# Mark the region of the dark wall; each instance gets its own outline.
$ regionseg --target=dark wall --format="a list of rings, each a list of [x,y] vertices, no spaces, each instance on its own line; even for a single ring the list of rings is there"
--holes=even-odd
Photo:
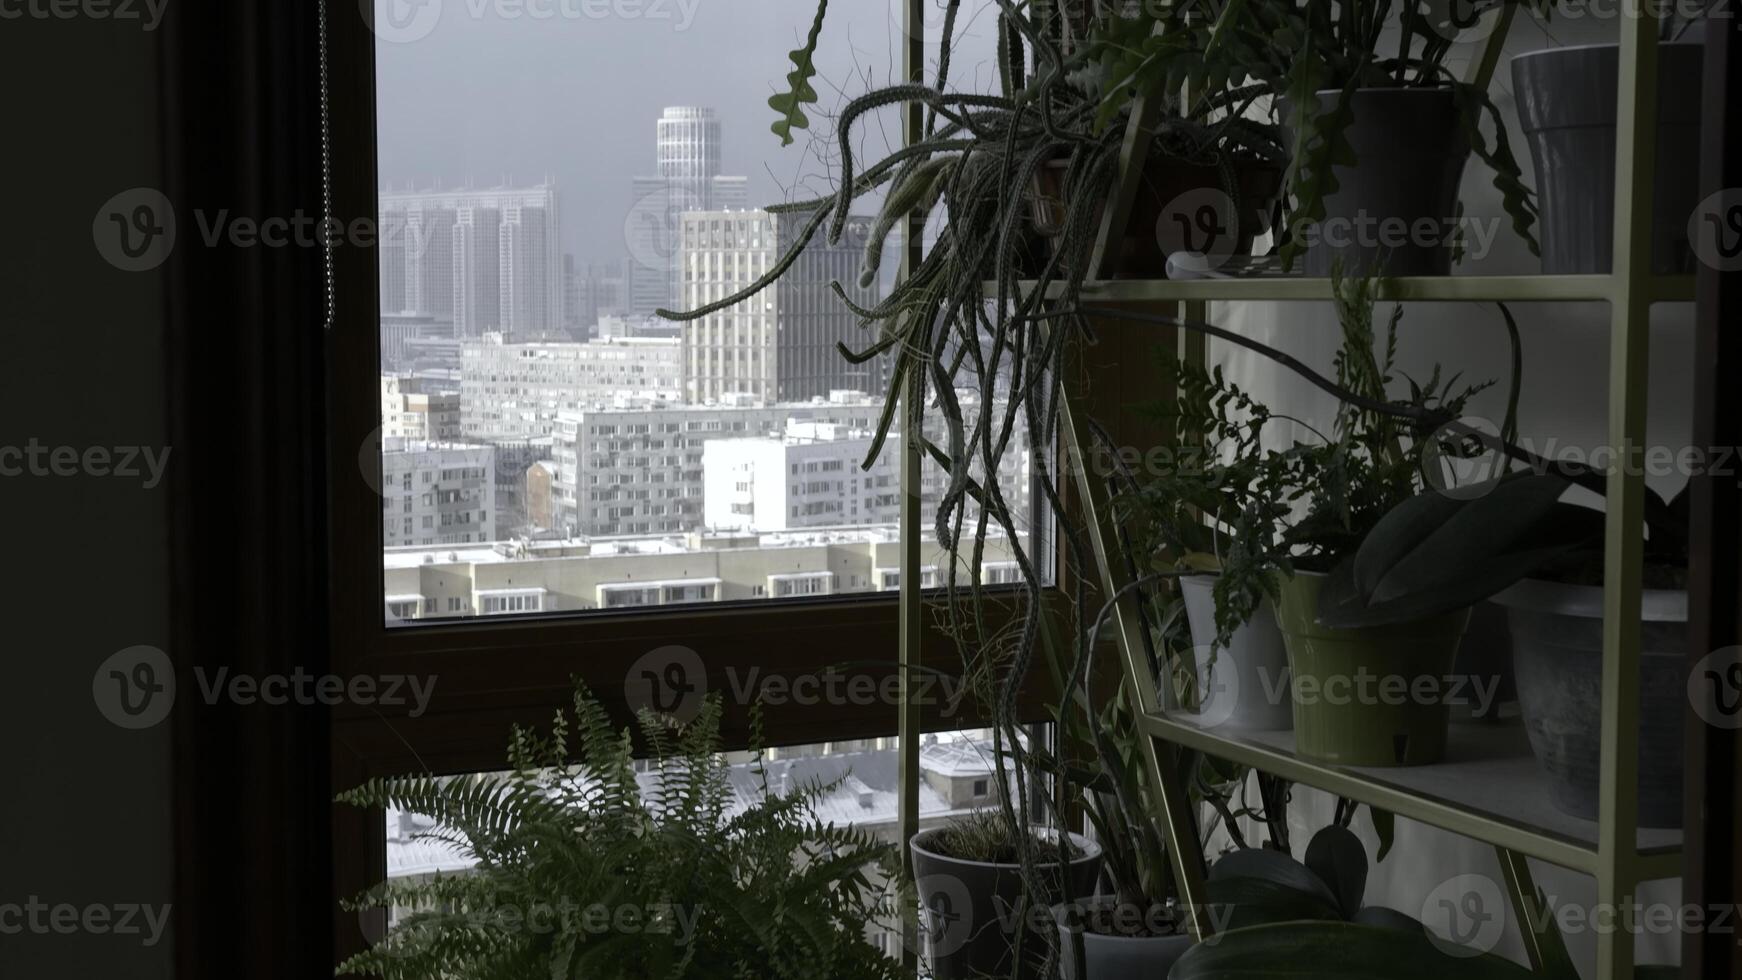
[[[169,724],[130,731],[108,721],[93,694],[93,676],[110,655],[135,645],[167,646],[168,500],[177,482],[173,447],[165,477],[149,490],[146,477],[0,475],[0,505],[7,516],[3,560],[7,616],[0,698],[0,780],[0,929],[23,924],[24,933],[0,935],[0,977],[170,977],[173,914],[155,946],[143,935],[100,934],[81,925],[59,933],[49,913],[38,913],[43,930],[8,916],[6,907],[30,902],[109,910],[118,919],[132,903],[165,908],[172,900]],[[11,198],[0,240],[0,326],[5,332],[0,379],[0,468],[17,464],[4,447],[148,447],[160,455],[166,447],[162,285],[157,272],[125,272],[103,260],[93,236],[93,222],[103,204],[120,191],[159,184],[158,37],[143,3],[134,4],[145,20],[33,19],[0,20],[0,90],[7,92],[0,169]]]

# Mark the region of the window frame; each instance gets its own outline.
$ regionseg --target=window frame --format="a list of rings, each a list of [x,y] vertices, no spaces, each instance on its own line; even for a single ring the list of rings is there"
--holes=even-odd
[[[413,772],[452,773],[500,768],[510,724],[541,725],[572,703],[574,677],[587,684],[619,726],[633,723],[623,690],[629,667],[650,650],[673,644],[697,649],[706,665],[709,690],[730,690],[722,677],[751,669],[797,676],[842,663],[887,665],[866,673],[895,675],[900,638],[899,591],[875,591],[640,609],[492,616],[390,628],[384,618],[382,497],[364,476],[377,464],[381,434],[379,288],[377,249],[349,245],[330,251],[332,322],[326,338],[327,379],[330,645],[332,670],[342,677],[404,675],[436,679],[427,709],[414,718],[411,707],[339,705],[332,709],[331,772],[335,793],[371,778]],[[355,6],[340,6],[327,20],[327,112],[330,209],[343,223],[378,219],[375,37]],[[766,741],[773,746],[897,735],[897,705],[784,705],[763,719]],[[382,881],[386,871],[386,846],[379,813],[333,808],[334,902]],[[727,698],[721,732],[726,748],[742,748],[749,740],[748,708]],[[986,714],[970,703],[950,716],[921,712],[924,731],[979,727]],[[363,948],[358,916],[335,911],[335,936],[340,956]],[[1048,693],[1039,679],[1023,697],[1025,721],[1047,721]],[[928,614],[921,632],[923,651],[952,651],[954,642]],[[1059,582],[1066,580],[1065,554],[1049,534],[1030,549],[1053,554]],[[1044,599],[1062,612],[1069,600],[1055,585]],[[1013,615],[1012,603],[998,603],[1002,615]]]

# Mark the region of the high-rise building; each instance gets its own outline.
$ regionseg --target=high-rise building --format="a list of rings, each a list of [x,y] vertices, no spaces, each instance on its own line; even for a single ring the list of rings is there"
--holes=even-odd
[[[508,343],[494,331],[477,340],[464,341],[461,354],[461,420],[463,437],[472,441],[497,443],[524,441],[552,435],[558,414],[630,400],[676,400],[682,391],[678,341],[674,340],[632,338],[590,342]]]
[[[826,244],[819,232],[779,281],[754,297],[723,310],[683,324],[686,397],[697,403],[743,394],[767,403],[808,400],[841,389],[882,391],[881,363],[853,364],[842,357],[836,345],[845,342],[850,348],[868,347],[873,338],[860,328],[858,317],[831,290],[836,281],[859,306],[874,306],[879,289],[858,284],[872,221],[867,218],[849,218],[839,245]],[[683,305],[691,309],[739,291],[759,279],[778,261],[807,217],[751,210],[694,212],[683,215],[680,232]]]
[[[747,201],[747,179],[741,176],[723,176],[720,172],[720,124],[713,109],[694,107],[667,107],[656,122],[656,174],[633,178],[634,201],[624,227],[632,258],[629,313],[648,316],[660,307],[670,307],[682,300],[678,262],[680,246],[679,225],[686,212],[745,208]]]
[[[452,321],[457,336],[471,338],[495,330],[523,339],[555,335],[563,328],[563,281],[558,194],[549,182],[531,187],[429,191],[383,191],[380,196],[382,240],[380,248],[382,312],[413,312]]]

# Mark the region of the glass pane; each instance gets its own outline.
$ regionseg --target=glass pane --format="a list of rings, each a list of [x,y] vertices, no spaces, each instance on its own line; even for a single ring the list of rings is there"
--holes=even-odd
[[[809,214],[759,210],[764,204],[810,200],[837,187],[836,121],[852,97],[900,75],[900,2],[835,0],[816,59],[811,127],[783,146],[768,104],[816,12],[811,0],[725,4],[419,4],[380,0],[376,11],[380,195],[381,454],[384,614],[389,622],[819,596],[897,588],[900,433],[893,431],[875,465],[861,470],[881,418],[888,359],[853,364],[836,350],[874,342],[830,288],[837,280],[857,304],[875,304],[899,268],[899,241],[868,250],[879,196],[859,199],[838,245],[819,234],[778,284],[742,303],[682,324],[653,316],[660,307],[690,308],[730,295],[769,271]],[[957,77],[964,88],[990,85],[991,22],[966,21]],[[851,131],[856,160],[876,160],[901,138],[896,109],[867,112]],[[927,526],[943,482],[934,468],[926,480]],[[987,560],[1007,563],[1010,549],[995,539]],[[861,279],[871,250],[882,256],[875,274]],[[934,546],[925,564],[948,564]],[[1022,490],[1019,459],[1008,478]]]

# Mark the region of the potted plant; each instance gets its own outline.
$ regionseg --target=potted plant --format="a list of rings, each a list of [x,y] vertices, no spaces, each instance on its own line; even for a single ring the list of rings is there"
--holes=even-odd
[[[990,977],[1034,980],[1043,977],[1052,952],[1047,936],[1034,927],[1035,914],[1060,901],[1076,901],[1092,894],[1103,856],[1100,846],[1084,837],[1047,828],[1028,828],[1023,841],[995,807],[956,818],[944,827],[916,834],[910,843],[914,876],[920,899],[925,950],[932,974],[938,980],[965,980]],[[1032,856],[1025,867],[1023,851],[1025,845]]]
[[[1262,596],[1274,600],[1292,671],[1296,751],[1311,758],[1351,765],[1416,765],[1438,761],[1444,753],[1449,715],[1446,678],[1454,671],[1459,641],[1470,616],[1468,605],[1351,629],[1329,625],[1319,614],[1327,574],[1355,553],[1382,516],[1428,487],[1425,477],[1435,442],[1418,431],[1414,418],[1459,418],[1468,399],[1488,385],[1460,385],[1458,377],[1442,378],[1438,370],[1421,383],[1408,378],[1409,398],[1393,399],[1395,332],[1403,311],[1395,309],[1382,343],[1374,331],[1372,281],[1342,279],[1333,267],[1334,295],[1344,334],[1330,388],[1342,398],[1333,429],[1317,441],[1266,453],[1249,462],[1241,509],[1231,517],[1232,538],[1241,545],[1223,556],[1218,593],[1218,627],[1228,631],[1254,614]],[[1214,425],[1214,407],[1234,399],[1226,382],[1211,374],[1181,400],[1199,407],[1200,418],[1190,428],[1205,432]],[[1510,404],[1516,404],[1517,376],[1514,372]],[[1517,331],[1506,314],[1514,345]]]
[[[1227,594],[1234,583],[1221,575],[1223,553],[1238,554],[1244,545],[1233,537],[1232,528],[1250,502],[1263,468],[1263,431],[1273,418],[1268,407],[1214,372],[1182,360],[1166,349],[1160,351],[1160,383],[1173,393],[1166,401],[1149,406],[1148,412],[1183,437],[1162,448],[1160,467],[1146,467],[1140,474],[1121,468],[1121,478],[1129,488],[1115,499],[1116,513],[1136,553],[1147,556],[1154,572],[1178,571],[1177,584],[1188,622],[1193,653],[1173,684],[1163,684],[1164,701],[1171,710],[1190,704],[1202,725],[1232,730],[1269,731],[1289,729],[1293,723],[1287,655],[1268,594],[1257,594],[1251,615],[1239,621],[1218,620],[1218,608],[1233,608]],[[1205,399],[1212,390],[1224,396]]]
[[[1618,43],[1551,47],[1514,56],[1511,65],[1518,115],[1530,149],[1541,204],[1542,272],[1549,274],[1606,274],[1612,267],[1619,49]],[[1686,217],[1697,210],[1700,188],[1698,169],[1702,109],[1702,41],[1678,38],[1688,23],[1666,16],[1658,49],[1656,167],[1653,184],[1652,269],[1659,274],[1691,273],[1696,268]]]
[[[1600,511],[1561,499],[1575,483],[1601,493],[1602,477],[1579,466],[1538,461],[1539,472],[1513,471],[1457,496],[1435,494],[1408,501],[1382,519],[1349,564],[1338,570],[1321,615],[1329,623],[1370,624],[1492,596],[1508,613],[1520,704],[1534,753],[1550,779],[1551,798],[1562,811],[1589,820],[1597,816],[1602,677],[1603,519]],[[1685,579],[1688,557],[1687,490],[1668,501],[1647,490],[1641,623],[1638,797],[1641,826],[1680,827],[1683,771],[1680,730],[1686,707],[1687,597]]]
[[[819,822],[811,811],[832,786],[808,784],[780,797],[764,791],[748,800],[736,800],[719,755],[719,697],[712,694],[698,715],[680,730],[646,712],[639,727],[653,757],[644,787],[633,765],[631,734],[613,730],[603,709],[577,684],[572,720],[559,711],[548,734],[515,729],[509,748],[509,772],[472,777],[413,776],[376,779],[337,797],[343,803],[423,814],[437,821],[427,835],[477,861],[472,871],[381,885],[347,904],[355,910],[385,907],[408,910],[373,947],[341,963],[338,971],[410,980],[530,976],[558,978],[712,978],[729,969],[782,978],[843,977],[894,980],[900,965],[867,942],[866,929],[894,912],[877,870],[899,867],[896,851],[862,831]]]
[[[1144,9],[1122,44],[1105,55],[1118,69],[1107,74],[1106,99],[1116,102],[1159,82],[1217,96],[1245,78],[1270,98],[1286,129],[1290,160],[1286,191],[1293,201],[1281,252],[1285,269],[1303,252],[1308,275],[1329,276],[1333,260],[1382,275],[1443,275],[1449,273],[1458,217],[1457,192],[1466,159],[1472,151],[1490,167],[1515,231],[1536,249],[1531,230],[1537,208],[1507,141],[1505,124],[1486,93],[1454,76],[1446,63],[1456,33],[1442,20],[1448,7],[1425,0],[1345,0],[1337,5],[1311,0],[1192,0]],[[1480,132],[1484,116],[1495,124],[1492,141]],[[1395,49],[1386,31],[1395,27]]]

